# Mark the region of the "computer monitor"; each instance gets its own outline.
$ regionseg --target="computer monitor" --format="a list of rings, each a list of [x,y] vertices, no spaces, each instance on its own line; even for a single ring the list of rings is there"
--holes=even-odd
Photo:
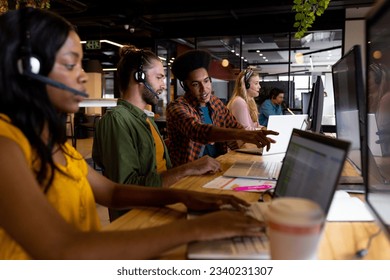
[[[355,45],[336,62],[332,67],[332,72],[334,95],[335,112],[336,122],[336,132],[337,138],[351,142],[351,145],[348,155],[348,159],[360,175],[362,175],[362,155],[361,148],[365,146],[361,141],[364,141],[365,121],[365,89],[363,80],[362,59],[360,45]]]
[[[317,76],[316,82],[314,83],[311,96],[309,103],[308,116],[309,114],[309,124],[307,128],[307,129],[312,131],[313,132],[321,132],[321,125],[323,113],[324,93],[324,87],[321,76]]]
[[[375,122],[376,128],[372,129],[372,122],[368,122],[366,133],[376,133],[378,137],[378,142],[382,148],[382,153],[374,157],[375,160],[368,162],[367,167],[366,200],[369,206],[377,220],[390,239],[390,185],[389,181],[390,173],[390,155],[389,151],[390,141],[390,90],[388,85],[389,81],[386,69],[390,67],[390,50],[388,46],[390,45],[390,0],[379,1],[367,15],[366,30],[367,53],[366,58],[367,72],[366,70],[367,92],[366,98],[367,104],[367,120],[371,114],[375,117]],[[367,154],[370,149],[366,149]]]
[[[302,106],[301,104],[302,110],[302,114],[308,114],[309,107],[309,103],[311,95],[311,92],[302,92],[301,94]]]

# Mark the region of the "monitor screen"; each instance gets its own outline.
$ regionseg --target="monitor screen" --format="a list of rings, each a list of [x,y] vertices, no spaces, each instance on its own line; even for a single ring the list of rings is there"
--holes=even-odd
[[[366,97],[367,105],[367,138],[377,138],[376,143],[381,148],[372,156],[373,160],[368,160],[367,169],[366,200],[370,208],[382,227],[390,238],[390,185],[389,181],[390,177],[390,87],[389,83],[390,55],[390,1],[379,1],[367,16],[366,30],[367,52],[367,69],[366,73],[367,81],[367,93]],[[366,149],[366,153],[370,155],[370,149]]]
[[[356,45],[351,49],[339,60],[332,66],[332,72],[334,95],[335,112],[336,120],[336,130],[337,138],[349,141],[351,145],[348,158],[351,163],[356,169],[361,176],[362,174],[362,156],[361,147],[363,147],[362,143],[365,119],[365,105],[364,103],[365,95],[362,66],[361,49],[359,45]]]
[[[311,96],[309,103],[308,116],[309,114],[309,124],[307,128],[307,129],[312,131],[315,132],[321,132],[321,125],[323,113],[324,93],[324,86],[322,80],[320,76],[317,76],[316,82],[314,83]]]

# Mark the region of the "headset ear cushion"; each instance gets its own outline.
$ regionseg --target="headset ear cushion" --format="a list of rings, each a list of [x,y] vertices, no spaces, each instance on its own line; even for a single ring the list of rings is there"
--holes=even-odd
[[[25,66],[24,63],[23,58],[18,59],[17,63],[17,67],[20,74],[24,74],[26,69],[24,68],[26,67],[30,67],[30,72],[34,74],[39,74],[40,68],[40,62],[37,58],[32,56],[33,57],[25,58],[30,61]]]
[[[137,82],[144,82],[146,77],[145,78],[145,73],[142,71],[137,71],[134,73],[134,77]]]
[[[30,59],[31,72],[35,74],[39,74],[40,68],[40,62],[37,58],[32,56],[32,57],[28,58]]]
[[[250,83],[249,82],[245,82],[245,88],[248,89],[250,88]]]

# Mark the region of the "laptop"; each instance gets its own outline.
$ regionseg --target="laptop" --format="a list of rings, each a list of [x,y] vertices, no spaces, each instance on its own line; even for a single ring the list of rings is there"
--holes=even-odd
[[[224,172],[223,176],[227,177],[246,178],[250,179],[267,180],[277,180],[282,166],[282,162],[273,160],[264,160],[262,161],[237,161],[228,169]]]
[[[273,198],[280,197],[297,197],[310,199],[318,203],[327,216],[346,158],[350,143],[342,140],[331,138],[312,132],[295,129],[293,129],[280,174],[273,194]],[[239,237],[208,241],[193,242],[188,245],[187,256],[190,259],[270,259],[269,245],[267,237],[265,233],[263,237]],[[270,205],[265,202],[253,203],[250,208],[248,214],[252,215],[258,219],[262,220],[264,210]]]
[[[263,155],[282,153],[286,151],[287,147],[291,134],[293,128],[301,129],[305,130],[307,123],[308,114],[302,114],[300,115],[271,115],[269,118],[267,129],[272,130],[278,131],[280,135],[274,136],[275,135],[270,136],[277,142],[271,145],[271,149],[267,152],[264,148],[264,154],[263,152],[263,148],[241,148],[234,150],[237,152],[258,155]]]
[[[299,114],[301,115],[295,114],[297,115],[273,115],[269,116],[268,124],[267,129],[279,132],[279,135],[270,135],[269,137],[275,140],[277,142],[272,144],[271,143],[271,147],[268,151],[264,148],[263,155],[267,155],[281,153],[285,153],[290,139],[291,133],[294,128],[302,130],[306,130],[307,124],[308,114]]]
[[[264,148],[240,148],[233,151],[247,154],[259,155],[262,155],[263,149]]]

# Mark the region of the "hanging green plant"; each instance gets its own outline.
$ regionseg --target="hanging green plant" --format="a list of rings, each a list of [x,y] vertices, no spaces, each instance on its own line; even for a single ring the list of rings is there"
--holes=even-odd
[[[291,9],[296,12],[295,19],[294,28],[296,28],[299,30],[295,33],[294,37],[298,39],[302,38],[310,27],[311,27],[315,20],[316,16],[320,16],[324,13],[328,6],[331,0],[294,0],[294,4]]]
[[[50,0],[0,0],[0,15],[7,12],[9,10],[19,9],[22,6],[32,7],[36,8],[45,9],[50,9]]]

